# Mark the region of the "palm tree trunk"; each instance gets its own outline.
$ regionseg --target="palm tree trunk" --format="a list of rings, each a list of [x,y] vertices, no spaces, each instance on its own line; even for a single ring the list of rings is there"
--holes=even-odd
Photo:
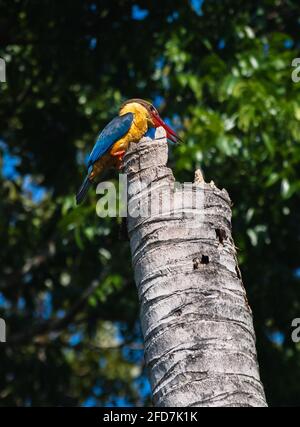
[[[155,141],[145,137],[137,144],[131,144],[124,160],[124,170],[128,177],[128,203],[129,215],[127,220],[135,277],[141,308],[141,322],[144,339],[145,359],[149,371],[154,406],[266,406],[264,391],[260,379],[256,353],[252,314],[248,304],[237,261],[235,247],[231,235],[231,202],[227,192],[204,182],[198,170],[194,184],[174,186],[174,175],[167,166],[168,150],[164,132],[161,128],[156,131]],[[150,200],[154,202],[149,213]]]

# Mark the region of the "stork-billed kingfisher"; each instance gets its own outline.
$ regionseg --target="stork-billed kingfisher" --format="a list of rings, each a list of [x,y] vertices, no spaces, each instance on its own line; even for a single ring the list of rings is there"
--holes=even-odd
[[[122,104],[119,111],[119,115],[110,122],[105,127],[100,133],[93,148],[88,160],[88,170],[87,175],[80,188],[76,196],[76,200],[77,204],[81,203],[85,197],[89,188],[96,177],[100,175],[103,171],[112,166],[120,168],[121,162],[130,142],[138,142],[147,132],[149,128],[156,128],[161,126],[166,130],[167,138],[173,142],[181,141],[178,135],[161,119],[159,114],[155,107],[150,103],[141,99],[130,99]]]

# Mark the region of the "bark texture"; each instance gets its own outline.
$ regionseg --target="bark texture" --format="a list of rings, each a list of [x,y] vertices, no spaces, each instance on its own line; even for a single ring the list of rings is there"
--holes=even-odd
[[[124,170],[128,177],[128,205],[131,212],[127,220],[135,277],[141,308],[141,320],[145,349],[145,358],[148,368],[155,406],[267,406],[263,388],[260,379],[256,353],[252,314],[248,304],[237,261],[235,248],[231,233],[231,202],[227,192],[219,189],[212,183],[205,183],[199,170],[195,175],[195,182],[188,186],[177,185],[174,190],[174,177],[172,171],[166,166],[168,158],[168,147],[164,132],[161,128],[156,131],[155,139],[144,138],[137,144],[131,144],[124,160]],[[160,211],[141,216],[136,213],[149,204],[149,197],[156,197],[156,203],[162,205],[171,193],[171,214],[164,205]],[[195,205],[195,195],[199,196],[203,206]],[[183,195],[186,201],[184,209],[180,208]],[[145,183],[152,183],[152,187],[144,187]]]

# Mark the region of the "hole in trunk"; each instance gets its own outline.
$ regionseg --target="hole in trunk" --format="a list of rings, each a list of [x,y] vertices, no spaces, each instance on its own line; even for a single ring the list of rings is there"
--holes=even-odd
[[[199,268],[200,262],[199,258],[194,258],[193,261],[193,269],[196,270]]]
[[[193,259],[193,269],[195,270],[199,269],[200,265],[207,265],[209,262],[209,256],[203,255],[201,255],[201,261],[198,257]]]
[[[209,257],[205,255],[202,255],[201,260],[201,264],[205,264],[205,265],[209,263]]]
[[[226,241],[227,236],[226,235],[226,231],[223,229],[217,228],[219,229],[215,229],[216,235],[219,240],[219,241],[222,245],[225,239]]]

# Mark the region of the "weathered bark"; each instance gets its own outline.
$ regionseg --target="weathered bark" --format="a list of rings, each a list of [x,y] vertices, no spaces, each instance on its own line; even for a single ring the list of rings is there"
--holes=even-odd
[[[167,168],[168,148],[163,131],[159,128],[154,141],[146,137],[137,144],[131,144],[124,160],[124,170],[128,175],[128,205],[132,212],[127,219],[135,278],[141,307],[141,321],[145,347],[145,357],[148,368],[155,406],[266,406],[264,391],[260,379],[256,353],[252,314],[248,304],[237,261],[235,247],[231,235],[231,203],[227,192],[203,181],[201,174],[197,173],[195,183],[184,188],[179,186],[174,190],[174,177],[171,170]],[[150,197],[157,196],[156,203],[165,201],[171,188],[173,213],[157,212],[144,217],[133,215],[139,207],[146,207]],[[186,197],[185,209],[180,208],[180,197],[183,193]],[[195,194],[203,203],[203,207],[195,206]],[[143,188],[143,182],[153,183],[155,188]]]

